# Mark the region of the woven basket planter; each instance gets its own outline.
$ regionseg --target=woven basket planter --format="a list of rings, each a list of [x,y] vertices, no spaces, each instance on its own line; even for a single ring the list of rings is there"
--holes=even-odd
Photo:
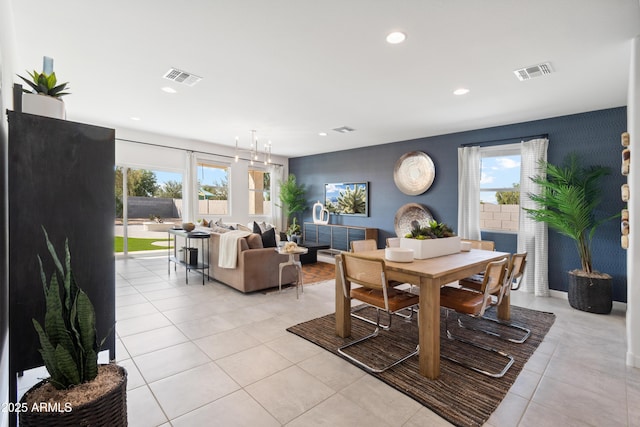
[[[53,408],[49,411],[35,411],[19,412],[19,423],[20,427],[63,426],[67,427],[78,426],[105,426],[114,427],[127,426],[126,388],[127,384],[127,371],[122,367],[118,366],[118,371],[121,376],[121,380],[118,385],[105,394],[91,401],[66,411],[64,406],[60,408]],[[36,389],[45,384],[49,380],[43,380],[27,391],[20,401],[21,405],[26,405],[27,396]]]
[[[612,280],[611,276],[603,275],[605,277],[590,277],[576,274],[569,271],[568,299],[571,307],[583,311],[600,314],[609,314],[612,309]]]

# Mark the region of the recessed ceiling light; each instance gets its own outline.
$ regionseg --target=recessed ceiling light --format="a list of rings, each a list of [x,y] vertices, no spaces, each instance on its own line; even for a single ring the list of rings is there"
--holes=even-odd
[[[325,132],[319,132],[318,135],[321,136],[326,136],[329,135]]]
[[[138,117],[130,117],[131,120],[135,121],[139,121],[142,119]]]
[[[453,93],[456,95],[464,95],[470,92],[470,90],[465,88],[458,88],[460,89],[456,89]]]
[[[167,93],[173,94],[178,92],[176,90],[170,87],[162,87],[161,90]]]
[[[402,32],[393,32],[389,34],[388,34],[386,38],[386,41],[391,44],[398,44],[404,42],[406,39],[406,34]]]

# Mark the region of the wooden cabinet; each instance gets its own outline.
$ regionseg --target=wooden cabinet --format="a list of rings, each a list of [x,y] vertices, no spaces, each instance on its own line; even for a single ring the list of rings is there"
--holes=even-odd
[[[304,242],[325,245],[330,245],[331,249],[346,251],[350,249],[350,241],[372,239],[378,240],[378,229],[365,227],[327,224],[327,225],[311,223],[303,223],[303,230]]]

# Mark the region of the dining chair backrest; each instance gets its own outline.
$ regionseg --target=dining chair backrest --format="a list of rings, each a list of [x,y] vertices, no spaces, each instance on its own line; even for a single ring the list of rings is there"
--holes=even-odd
[[[391,237],[386,239],[386,247],[390,247],[388,248],[395,247],[400,247],[400,243],[401,239],[398,237]]]
[[[471,248],[474,249],[480,249],[484,250],[495,251],[495,241],[479,240],[465,239],[461,239],[461,242],[467,242],[471,243]]]
[[[517,253],[512,255],[509,264],[505,278],[505,284],[501,293],[501,298],[505,295],[509,295],[511,290],[516,290],[519,288],[521,279],[523,275],[526,266],[526,262],[527,252]]]
[[[351,249],[351,252],[355,252],[370,251],[377,250],[377,241],[374,239],[367,239],[365,240],[357,240],[351,241],[350,245]]]
[[[481,290],[483,294],[483,303],[478,314],[481,317],[489,306],[500,304],[507,268],[508,258],[503,258],[502,260],[488,263],[485,271]],[[492,297],[494,295],[498,296],[494,302]]]

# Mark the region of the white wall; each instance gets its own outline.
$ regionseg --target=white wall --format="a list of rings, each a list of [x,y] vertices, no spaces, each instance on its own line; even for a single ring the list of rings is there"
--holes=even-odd
[[[197,152],[199,158],[230,166],[229,184],[230,188],[230,211],[229,215],[221,217],[224,222],[246,224],[252,221],[259,221],[276,222],[271,218],[263,216],[248,216],[249,200],[247,191],[249,183],[248,176],[249,161],[245,160],[234,161],[235,147],[173,137],[121,128],[116,128],[116,165],[137,168],[156,169],[183,173],[183,182],[186,163],[186,151],[191,150]],[[272,162],[284,165],[286,175],[288,170],[286,157],[272,156]],[[241,153],[240,158],[246,159],[248,153]],[[277,195],[273,194],[272,199],[277,201]],[[276,224],[281,231],[282,224]],[[154,144],[164,146],[160,147],[147,144]],[[220,216],[213,218],[206,218],[217,220]],[[177,147],[178,149],[163,147]]]
[[[640,288],[637,282],[640,278],[640,227],[640,76],[640,34],[632,41],[627,116],[627,129],[630,135],[631,168],[628,179],[631,195],[628,205],[630,221],[629,247],[627,251],[627,280],[628,286],[626,322],[627,330],[627,355],[626,359],[627,365],[640,368]]]

